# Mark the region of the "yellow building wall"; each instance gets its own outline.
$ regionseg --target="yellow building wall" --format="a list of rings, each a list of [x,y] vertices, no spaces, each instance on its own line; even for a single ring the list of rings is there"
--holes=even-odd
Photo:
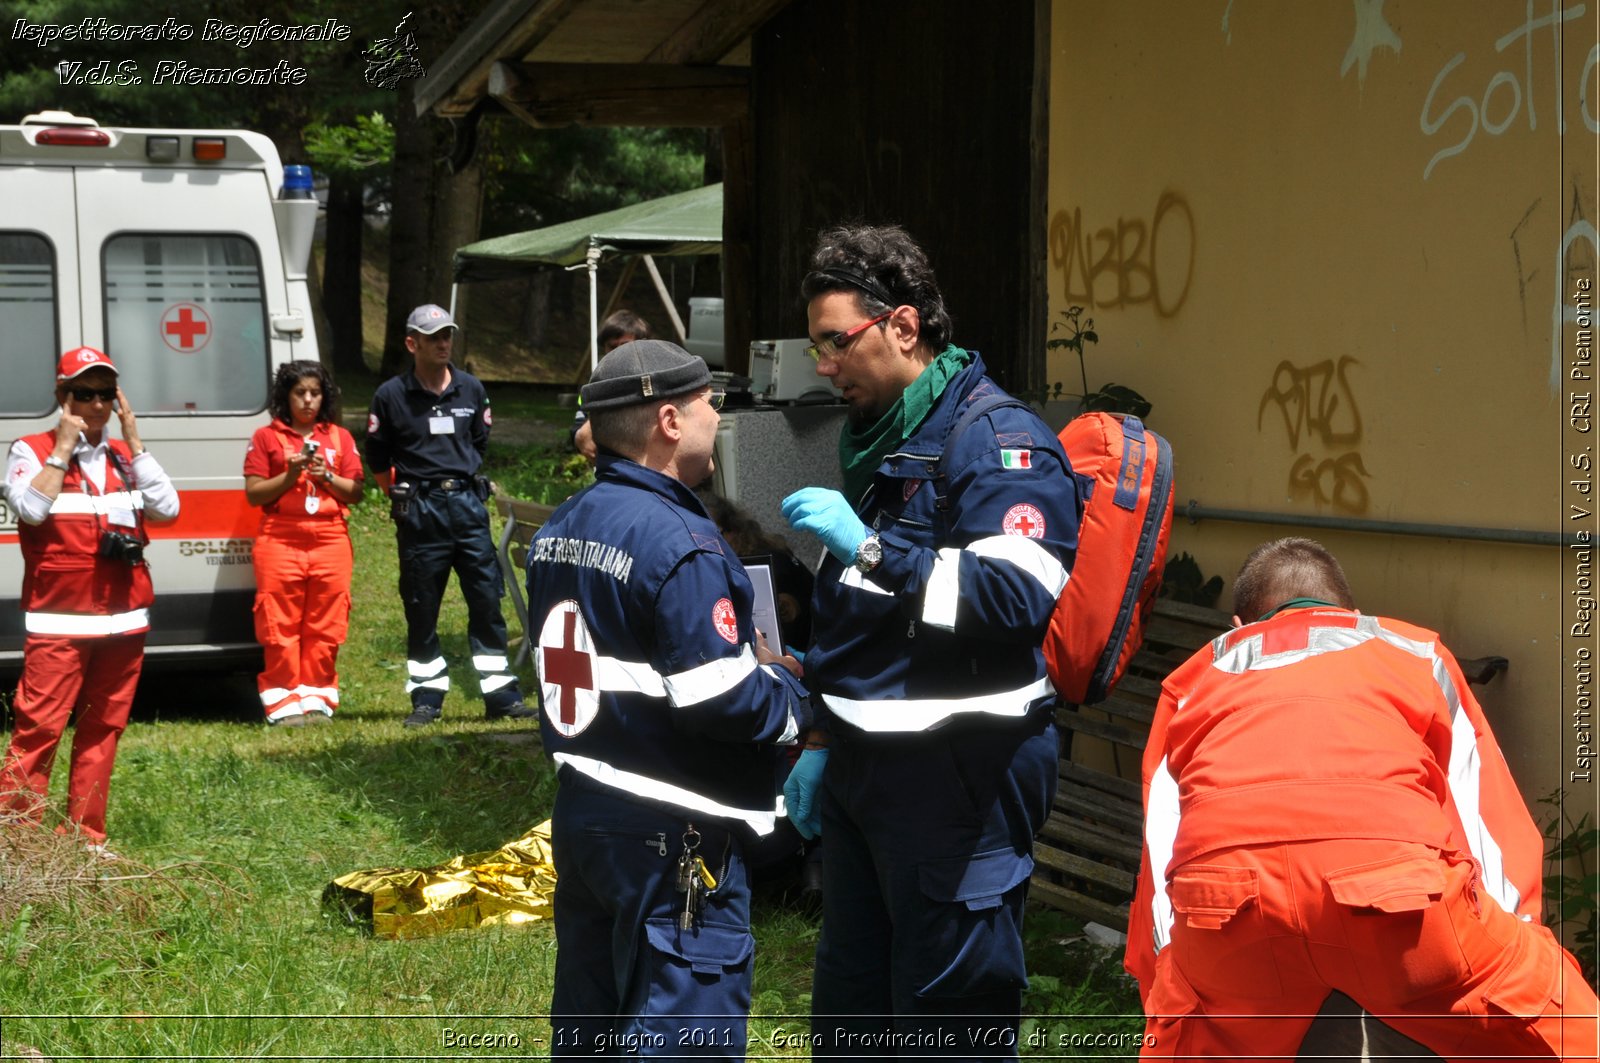
[[[1596,115],[1600,113],[1600,4],[1525,0],[1057,0],[1051,11],[1049,130],[1049,315],[1082,305],[1100,339],[1087,348],[1088,385],[1127,384],[1153,401],[1150,423],[1175,446],[1178,513],[1171,546],[1229,582],[1251,546],[1286,533],[1318,537],[1342,559],[1361,608],[1439,629],[1457,656],[1505,655],[1510,671],[1477,691],[1529,804],[1561,784],[1584,805],[1594,804],[1587,693],[1594,638],[1583,627],[1590,546],[1522,545],[1182,518],[1185,503],[1258,512],[1594,535],[1587,471],[1594,435],[1586,417],[1589,324],[1596,264]],[[1053,351],[1048,378],[1080,391],[1077,357]]]

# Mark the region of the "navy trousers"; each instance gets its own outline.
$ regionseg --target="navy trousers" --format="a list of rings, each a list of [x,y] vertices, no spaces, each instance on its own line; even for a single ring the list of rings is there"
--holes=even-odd
[[[455,571],[469,611],[468,641],[486,707],[497,710],[521,701],[521,693],[506,656],[507,628],[501,610],[504,586],[484,504],[472,490],[430,491],[393,507],[399,554],[399,586],[407,623],[408,690],[414,707],[440,708],[450,684],[437,630],[440,606],[451,571]]]
[[[617,1058],[745,1058],[754,940],[750,929],[748,884],[739,839],[712,819],[641,802],[563,769],[552,818],[552,839],[557,875],[554,908],[557,955],[551,1010],[552,1057]],[[692,930],[679,928],[685,895],[674,890],[675,868],[691,822],[700,835],[697,851],[719,881]]]
[[[858,738],[836,733],[824,779],[822,801],[823,923],[817,951],[813,995],[813,1055],[834,1057],[933,1056],[972,1059],[1015,1059],[1021,995],[1026,983],[1021,932],[1034,835],[1047,817],[1057,784],[1058,733],[1046,717],[1009,728],[965,728],[945,734]]]

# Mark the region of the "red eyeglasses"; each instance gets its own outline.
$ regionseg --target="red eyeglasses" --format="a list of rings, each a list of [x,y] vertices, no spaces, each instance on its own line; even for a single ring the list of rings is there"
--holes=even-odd
[[[820,361],[822,357],[837,358],[841,357],[846,347],[860,334],[870,327],[884,321],[894,313],[893,308],[876,317],[846,331],[836,333],[816,343],[805,348],[806,353],[815,361]]]

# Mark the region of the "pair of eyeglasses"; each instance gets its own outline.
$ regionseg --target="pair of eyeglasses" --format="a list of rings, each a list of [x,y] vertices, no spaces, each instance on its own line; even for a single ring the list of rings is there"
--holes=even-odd
[[[816,343],[805,348],[806,353],[815,361],[820,361],[823,357],[836,358],[841,357],[846,347],[859,335],[872,326],[884,321],[894,313],[893,308],[870,320],[843,332],[838,332]]]
[[[71,388],[71,395],[77,402],[88,403],[97,400],[109,403],[115,401],[117,394],[117,388],[96,389],[80,387]]]
[[[722,389],[712,389],[706,397],[706,400],[714,411],[720,411],[723,407],[726,397],[726,392]]]

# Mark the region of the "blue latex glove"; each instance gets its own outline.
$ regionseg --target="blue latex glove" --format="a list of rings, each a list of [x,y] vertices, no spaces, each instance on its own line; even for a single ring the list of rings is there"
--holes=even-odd
[[[868,536],[868,530],[842,494],[835,490],[817,487],[807,487],[794,492],[782,501],[781,510],[788,523],[796,529],[813,533],[822,541],[832,555],[845,565],[853,564],[859,546]]]
[[[820,834],[820,786],[828,755],[827,749],[808,749],[803,751],[790,772],[783,789],[787,816],[805,840],[816,839]]]

